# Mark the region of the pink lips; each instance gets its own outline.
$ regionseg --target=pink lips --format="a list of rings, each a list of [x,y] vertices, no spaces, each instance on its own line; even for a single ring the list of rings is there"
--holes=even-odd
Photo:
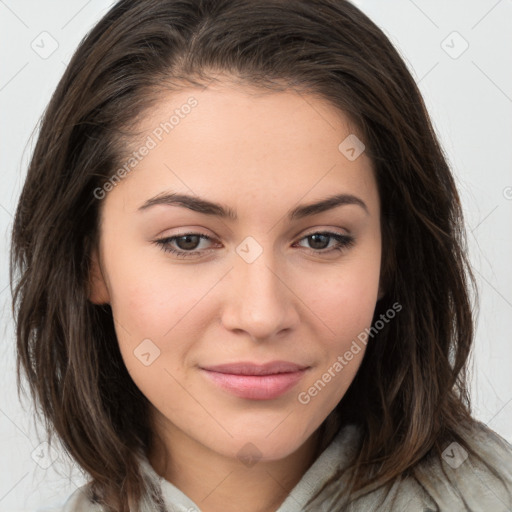
[[[246,362],[218,365],[201,368],[205,374],[218,386],[241,398],[257,400],[269,400],[282,395],[292,388],[304,375],[308,367],[284,361],[276,361],[260,365]]]

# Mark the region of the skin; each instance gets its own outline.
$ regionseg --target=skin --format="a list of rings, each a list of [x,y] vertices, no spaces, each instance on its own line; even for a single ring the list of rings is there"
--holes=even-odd
[[[346,352],[359,333],[370,327],[375,306],[383,291],[379,288],[381,244],[379,196],[371,162],[364,152],[352,162],[337,147],[354,129],[344,115],[322,99],[293,91],[264,93],[226,81],[201,89],[186,89],[166,96],[141,120],[142,140],[193,95],[199,103],[102,201],[99,250],[93,253],[90,300],[96,304],[111,303],[121,354],[133,380],[151,403],[151,421],[157,437],[147,457],[157,472],[188,495],[204,512],[261,511],[275,510],[319,454],[317,429],[347,391],[362,361],[365,346],[307,405],[298,400],[299,393],[306,391]],[[253,400],[237,397],[211,383],[198,367],[240,361],[267,362],[275,360],[291,361],[311,367],[293,389],[273,400]],[[237,221],[215,217],[177,206],[157,205],[138,211],[143,202],[164,192],[186,193],[231,207],[238,215]],[[365,202],[368,211],[353,203],[290,222],[285,215],[293,207],[318,201],[336,193],[352,194]],[[165,252],[153,241],[190,232],[204,233],[212,239],[170,242],[174,249],[202,251],[202,255],[181,259]],[[354,236],[354,246],[326,253],[338,244],[333,237],[315,243],[306,236],[325,231]],[[133,353],[145,338],[159,348],[161,354],[147,367]],[[250,264],[235,251],[248,235],[256,240],[263,252]],[[259,460],[249,468],[236,454],[249,443],[257,447]]]

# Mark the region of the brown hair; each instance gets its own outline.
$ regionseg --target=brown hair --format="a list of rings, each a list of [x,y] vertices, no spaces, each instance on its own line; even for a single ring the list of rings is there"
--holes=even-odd
[[[348,391],[329,418],[361,426],[362,443],[354,463],[354,491],[374,482],[389,483],[415,466],[424,457],[445,447],[443,443],[455,440],[471,451],[458,431],[471,421],[465,369],[474,337],[470,293],[474,280],[466,258],[461,206],[455,184],[418,89],[401,57],[381,30],[355,6],[344,0],[124,0],[117,2],[80,43],[45,112],[14,221],[11,255],[11,282],[16,319],[18,391],[20,387],[20,368],[24,370],[33,399],[40,404],[50,438],[55,432],[76,462],[91,475],[94,494],[110,511],[138,510],[141,497],[150,493],[157,509],[157,491],[144,486],[136,456],[146,452],[151,442],[146,398],[132,381],[119,353],[111,307],[94,305],[87,299],[91,250],[97,242],[101,202],[93,194],[118,168],[137,122],[159,98],[159,93],[192,85],[205,87],[219,71],[245,85],[274,91],[289,89],[320,96],[350,117],[358,127],[374,166],[382,207],[383,254],[382,277],[386,294],[376,305],[374,321],[397,301],[404,309],[369,341],[364,360]],[[325,435],[324,446],[333,437]]]

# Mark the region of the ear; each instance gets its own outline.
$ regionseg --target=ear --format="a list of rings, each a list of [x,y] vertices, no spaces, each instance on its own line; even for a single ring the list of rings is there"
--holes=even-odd
[[[99,305],[110,303],[110,295],[102,271],[98,251],[95,246],[91,251],[90,261],[89,288],[88,299],[93,303]]]

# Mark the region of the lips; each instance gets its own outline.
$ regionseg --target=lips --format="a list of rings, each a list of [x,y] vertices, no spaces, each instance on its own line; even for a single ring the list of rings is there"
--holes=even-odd
[[[220,373],[239,375],[256,375],[256,376],[277,374],[284,373],[291,373],[303,370],[307,368],[307,366],[297,364],[285,361],[273,361],[267,363],[261,364],[249,362],[240,362],[217,365],[213,366],[203,367],[204,370],[213,371]]]
[[[210,383],[230,394],[241,398],[255,400],[269,400],[274,399],[286,393],[296,386],[310,367],[284,361],[274,361],[269,363],[259,364],[248,362],[232,363],[201,368],[202,372]]]

